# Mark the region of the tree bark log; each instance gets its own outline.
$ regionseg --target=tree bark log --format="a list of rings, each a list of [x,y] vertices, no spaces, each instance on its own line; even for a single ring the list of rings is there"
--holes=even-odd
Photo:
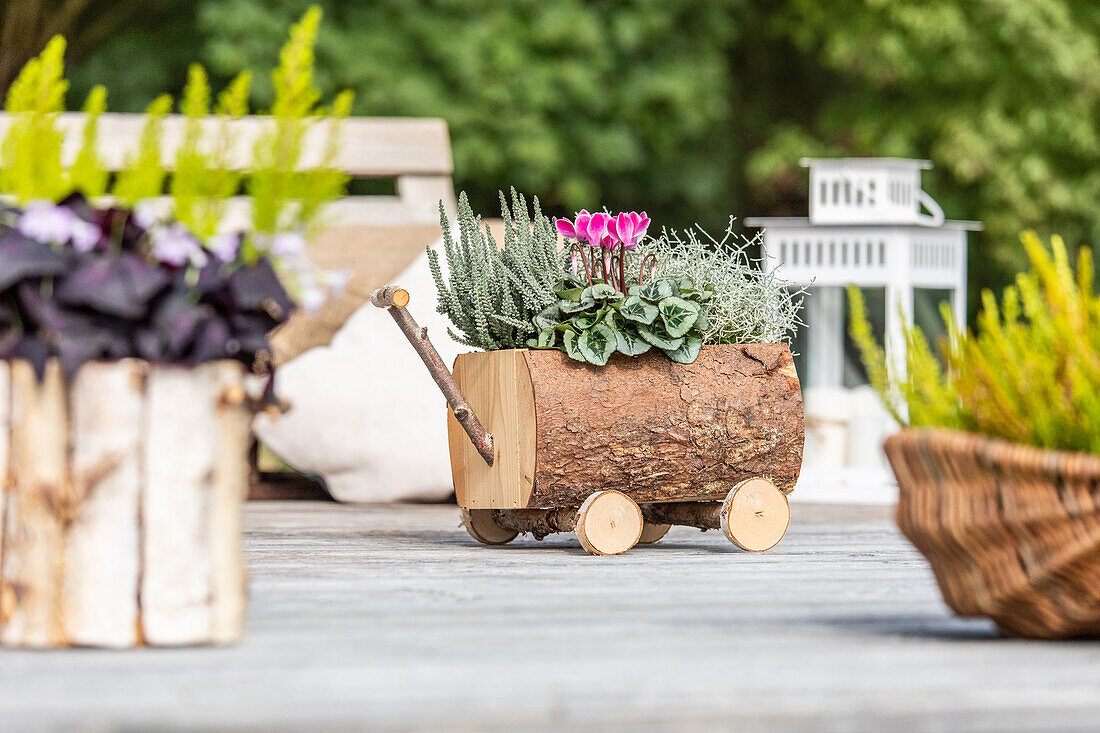
[[[153,645],[178,645],[229,641],[239,637],[243,622],[244,570],[240,548],[240,514],[247,478],[247,408],[227,402],[228,387],[242,376],[239,364],[218,362],[193,368],[158,366],[150,372],[147,395],[145,453],[146,480],[143,489],[142,511],[144,568],[141,594],[142,624],[145,639]]]
[[[501,527],[523,533],[530,533],[539,541],[550,534],[560,532],[572,532],[575,527],[578,510],[574,507],[549,510],[529,509],[503,510],[493,510],[494,521]]]
[[[0,588],[0,640],[4,645],[36,647],[58,646],[65,643],[61,594],[67,528],[74,504],[68,457],[69,418],[65,383],[60,366],[56,361],[49,363],[42,381],[38,380],[30,363],[18,361],[11,364],[12,401],[9,498],[5,520],[2,584]]]
[[[638,502],[720,499],[737,483],[752,476],[769,477],[785,494],[794,488],[801,466],[803,443],[803,414],[800,387],[788,347],[782,344],[748,344],[704,347],[695,364],[677,364],[658,352],[631,359],[615,357],[605,368],[593,368],[571,360],[557,351],[527,351],[525,357],[534,391],[536,467],[528,507],[576,506],[595,489],[619,489]]]
[[[95,362],[85,365],[76,376],[71,387],[71,461],[74,484],[74,514],[66,539],[62,616],[67,640],[73,644],[115,647],[130,647],[138,643],[138,584],[140,567],[139,501],[141,478],[140,452],[146,363],[138,360],[125,360],[115,363]]]
[[[641,506],[645,521],[655,524],[664,524],[695,527],[704,530],[720,529],[721,525],[720,514],[723,502],[711,501],[705,502],[677,502],[654,504],[645,504]]]

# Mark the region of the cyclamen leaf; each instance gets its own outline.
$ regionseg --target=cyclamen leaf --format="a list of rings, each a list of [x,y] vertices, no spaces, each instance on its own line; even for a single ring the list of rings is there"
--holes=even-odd
[[[556,340],[556,332],[554,328],[542,329],[536,338],[528,339],[528,346],[535,348],[553,348]]]
[[[671,278],[661,278],[647,282],[636,294],[643,299],[655,303],[665,298],[676,296],[677,292],[674,282]]]
[[[574,287],[566,289],[556,290],[555,293],[558,298],[568,301],[579,302],[582,298],[582,294],[586,288],[578,287]]]
[[[578,333],[572,330],[564,331],[563,340],[565,351],[569,357],[575,360],[583,362],[587,361],[581,352],[578,346]]]
[[[619,295],[618,291],[610,285],[602,283],[598,283],[586,288],[581,298],[590,297],[599,300],[617,299],[614,297]]]
[[[662,300],[658,306],[663,321],[669,335],[673,337],[682,337],[691,329],[699,315],[700,309],[697,304],[678,297],[669,297]]]
[[[623,318],[640,323],[647,324],[652,324],[659,312],[657,306],[646,302],[636,295],[633,295],[627,298],[619,309],[619,313]]]
[[[709,316],[708,316],[705,308],[700,308],[699,314],[695,322],[694,327],[696,329],[703,332],[707,331],[710,327]]]
[[[683,343],[676,349],[666,351],[667,356],[675,362],[685,364],[693,363],[698,357],[702,346],[702,338],[695,334],[689,334],[683,339]]]
[[[557,304],[552,304],[535,316],[533,320],[534,325],[540,330],[551,328],[561,322],[561,310]]]
[[[651,344],[666,351],[674,350],[680,347],[683,342],[683,338],[673,338],[654,332],[649,326],[639,325],[638,330],[639,335],[645,340]]]
[[[598,325],[581,334],[578,339],[577,344],[581,353],[588,362],[601,367],[606,364],[609,358],[615,351],[617,343],[614,331],[606,326]]]
[[[646,341],[633,332],[625,330],[615,330],[616,342],[616,350],[628,356],[637,356],[646,353],[652,348],[652,344]]]
[[[565,300],[559,301],[558,306],[563,313],[570,314],[587,310],[596,307],[596,302],[592,297],[583,298],[578,302],[567,301]]]
[[[570,321],[576,328],[583,331],[592,327],[598,323],[606,312],[604,309],[598,312],[585,312],[574,315]]]

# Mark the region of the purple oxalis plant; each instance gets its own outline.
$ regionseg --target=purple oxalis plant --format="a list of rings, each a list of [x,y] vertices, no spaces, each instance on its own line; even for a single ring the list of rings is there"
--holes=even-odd
[[[220,359],[235,359],[253,368],[269,350],[267,332],[288,318],[294,306],[268,257],[242,259],[240,235],[219,236],[204,245],[179,224],[143,226],[130,210],[119,208],[98,208],[76,193],[57,204],[36,201],[24,208],[0,207],[0,359],[28,359],[41,376],[49,359],[56,357],[70,378],[86,361],[138,357],[153,362],[189,365]]]

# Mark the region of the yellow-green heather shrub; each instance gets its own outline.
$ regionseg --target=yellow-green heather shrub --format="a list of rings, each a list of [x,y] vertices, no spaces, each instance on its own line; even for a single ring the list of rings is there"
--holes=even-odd
[[[69,173],[71,188],[82,193],[88,197],[100,197],[106,192],[109,176],[98,150],[98,119],[106,109],[107,90],[104,86],[98,85],[91,90],[82,109],[86,116],[82,134],[81,146],[74,161]]]
[[[902,425],[947,427],[974,432],[1046,448],[1100,452],[1100,298],[1094,293],[1091,251],[1082,247],[1074,270],[1062,238],[1052,237],[1048,248],[1033,231],[1020,236],[1032,266],[997,298],[991,291],[983,291],[976,332],[958,327],[948,307],[941,308],[948,334],[942,345],[943,368],[919,328],[906,329],[907,351],[905,378],[899,378],[897,366],[886,363],[885,354],[872,335],[862,297],[857,289],[848,289],[852,309],[851,334],[860,351],[870,380],[888,410]]]
[[[64,98],[69,84],[63,77],[63,60],[66,43],[62,36],[54,36],[41,54],[27,63],[9,89],[5,102],[5,109],[11,116],[11,124],[0,147],[0,191],[16,197],[21,203],[35,199],[55,199],[68,193],[69,183],[61,164],[62,133],[58,126],[58,116],[64,109]]]
[[[137,151],[128,158],[123,170],[119,172],[113,191],[114,196],[121,202],[132,207],[137,201],[160,196],[163,192],[166,174],[161,155],[161,143],[164,117],[171,109],[173,98],[166,93],[156,98],[146,109],[146,121],[140,137]]]
[[[253,232],[262,236],[291,229],[307,235],[322,205],[345,191],[348,176],[332,167],[338,148],[340,123],[350,110],[352,99],[350,91],[339,94],[329,112],[317,106],[321,94],[314,86],[314,58],[313,47],[322,13],[319,7],[313,5],[290,30],[290,38],[281,51],[279,65],[272,74],[274,99],[270,113],[274,124],[256,140],[253,157],[255,168],[249,177],[247,187],[253,206]],[[305,137],[316,117],[329,116],[328,139],[319,165],[305,171],[301,171]],[[249,242],[246,246],[246,253],[256,244]]]

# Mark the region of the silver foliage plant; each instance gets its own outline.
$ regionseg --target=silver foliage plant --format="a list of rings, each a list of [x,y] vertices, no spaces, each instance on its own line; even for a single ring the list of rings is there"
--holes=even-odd
[[[500,193],[504,231],[503,247],[499,245],[489,230],[472,210],[464,193],[458,198],[457,239],[441,205],[440,214],[447,273],[442,272],[439,252],[429,247],[427,253],[432,274],[438,290],[438,311],[449,318],[454,327],[448,330],[453,339],[465,345],[482,350],[525,348],[527,339],[538,333],[532,319],[556,300],[555,288],[566,273],[567,254],[559,249],[557,232],[551,220],[542,214],[538,199],[533,197],[533,215],[529,214],[527,200],[513,188],[511,192],[511,207],[504,193]]]
[[[699,227],[683,231],[663,230],[661,236],[643,243],[642,247],[656,256],[655,276],[689,277],[696,283],[713,285],[714,295],[707,304],[709,325],[704,334],[704,342],[710,344],[790,341],[801,322],[799,316],[805,291],[755,266],[747,254],[747,248],[758,243],[760,237],[749,239],[734,232],[734,219],[732,215],[723,237],[719,241]]]

